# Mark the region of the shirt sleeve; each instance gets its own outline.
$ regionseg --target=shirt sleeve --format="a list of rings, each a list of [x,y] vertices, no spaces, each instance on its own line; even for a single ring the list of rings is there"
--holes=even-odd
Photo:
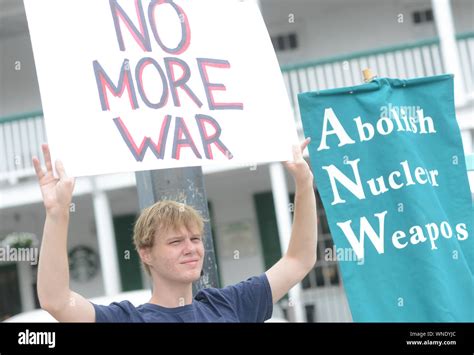
[[[112,322],[134,322],[134,314],[137,313],[135,308],[130,302],[126,301],[120,302],[115,302],[108,305],[98,305],[91,302],[95,310],[95,320],[97,323]]]
[[[235,285],[231,285],[221,289],[223,295],[234,308],[241,322],[263,322],[272,316],[273,306],[271,290],[266,274],[252,277]]]

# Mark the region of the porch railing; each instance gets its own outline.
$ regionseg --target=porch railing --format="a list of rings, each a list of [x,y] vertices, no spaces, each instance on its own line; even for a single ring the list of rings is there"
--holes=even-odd
[[[438,38],[408,44],[355,53],[347,56],[341,56],[300,64],[283,66],[282,71],[289,96],[297,118],[299,117],[299,110],[297,102],[298,93],[309,91],[313,91],[356,85],[363,83],[362,70],[369,67],[380,77],[387,77],[408,78],[437,75],[445,73],[440,46]],[[456,35],[460,60],[461,70],[464,80],[464,89],[466,93],[474,93],[474,32]]]

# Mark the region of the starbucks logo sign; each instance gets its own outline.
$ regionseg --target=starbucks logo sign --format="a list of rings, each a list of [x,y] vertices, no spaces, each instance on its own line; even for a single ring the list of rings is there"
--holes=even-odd
[[[69,251],[69,260],[70,274],[73,279],[77,281],[84,282],[89,281],[97,275],[99,266],[99,261],[97,253],[91,248],[86,246],[76,246]]]

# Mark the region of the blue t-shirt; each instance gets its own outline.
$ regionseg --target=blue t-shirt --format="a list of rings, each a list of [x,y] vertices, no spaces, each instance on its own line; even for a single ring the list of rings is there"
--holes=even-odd
[[[207,288],[199,291],[191,304],[174,308],[167,308],[155,304],[147,303],[136,307],[128,301],[116,302],[112,303],[108,306],[93,304],[96,314],[96,322],[263,322],[271,317],[273,308],[271,289],[266,275],[262,274],[236,284],[222,288]]]

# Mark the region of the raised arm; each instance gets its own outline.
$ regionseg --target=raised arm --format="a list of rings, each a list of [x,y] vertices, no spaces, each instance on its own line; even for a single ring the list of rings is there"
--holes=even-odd
[[[283,297],[292,287],[298,283],[311,271],[316,261],[317,233],[317,225],[316,202],[313,187],[313,175],[309,166],[303,158],[303,151],[311,140],[308,138],[299,146],[294,147],[293,154],[294,158],[293,162],[286,162],[285,166],[294,178],[296,188],[295,193],[294,218],[291,236],[287,252],[281,259],[266,272],[272,292],[273,303],[275,303]]]
[[[74,178],[67,177],[61,161],[56,161],[56,170],[60,178],[54,178],[49,148],[45,143],[42,147],[47,171],[43,170],[37,157],[33,157],[33,163],[39,183],[46,212],[46,216],[41,246],[38,270],[37,290],[41,308],[47,311],[59,321],[72,322],[95,322],[95,311],[91,303],[80,295],[70,290],[69,283],[69,269],[67,251],[67,238],[69,222],[69,208],[74,187]]]

